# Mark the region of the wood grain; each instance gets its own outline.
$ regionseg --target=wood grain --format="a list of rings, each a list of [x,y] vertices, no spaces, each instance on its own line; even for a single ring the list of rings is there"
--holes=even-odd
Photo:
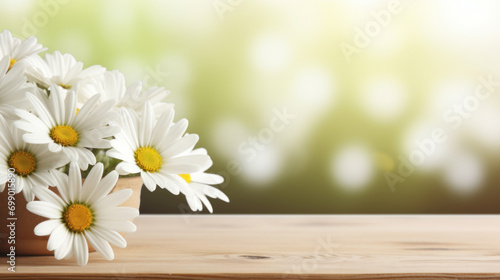
[[[52,256],[38,257],[17,257],[17,273],[7,272],[6,258],[0,258],[0,279],[89,279],[210,279],[500,279],[500,216],[400,216],[362,215],[286,216],[224,215],[156,216],[151,215],[137,217],[138,232],[126,235],[129,244],[126,249],[115,248],[115,261],[105,261],[98,253],[91,253],[89,263],[86,267],[76,267],[73,260],[56,261]]]

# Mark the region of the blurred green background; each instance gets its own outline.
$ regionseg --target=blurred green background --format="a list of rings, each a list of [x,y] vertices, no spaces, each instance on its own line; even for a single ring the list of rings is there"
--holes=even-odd
[[[199,146],[207,148],[215,163],[210,172],[222,174],[227,180],[220,188],[230,197],[232,203],[213,201],[215,213],[500,213],[500,88],[498,70],[500,63],[500,1],[354,1],[258,0],[108,1],[84,0],[8,1],[0,0],[0,29],[7,29],[22,39],[34,34],[51,52],[57,50],[72,54],[87,66],[99,64],[109,69],[123,71],[129,83],[142,79],[147,86],[164,86],[172,92],[166,101],[175,103],[177,120],[185,116],[190,122],[189,132],[200,134]],[[183,198],[161,190],[151,193],[144,188],[141,213],[189,213]]]

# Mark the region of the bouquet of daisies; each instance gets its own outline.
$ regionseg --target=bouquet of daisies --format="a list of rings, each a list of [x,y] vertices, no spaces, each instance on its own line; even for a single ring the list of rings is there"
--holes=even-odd
[[[0,191],[4,191],[10,173],[14,173],[16,178],[15,193],[23,193],[29,211],[48,219],[34,228],[36,236],[49,236],[47,248],[54,251],[56,259],[68,258],[74,255],[78,265],[85,265],[88,260],[88,243],[108,260],[115,258],[110,244],[125,248],[126,242],[120,232],[133,232],[136,228],[130,220],[140,214],[136,208],[117,207],[131,196],[132,191],[128,189],[110,193],[120,176],[140,176],[147,189],[153,192],[157,187],[166,189],[175,195],[182,193],[193,211],[202,210],[204,205],[212,213],[212,207],[207,197],[229,201],[226,195],[213,186],[224,182],[220,175],[205,173],[213,164],[205,149],[194,148],[199,139],[198,135],[185,133],[189,122],[185,119],[174,122],[174,105],[162,101],[170,93],[163,88],[142,89],[142,83],[138,81],[127,87],[123,74],[117,71],[107,71],[104,67],[96,65],[86,68],[71,55],[55,52],[41,57],[37,54],[45,50],[33,36],[23,41],[13,37],[9,31],[3,31],[0,35]],[[52,191],[48,186],[56,186],[57,192]]]

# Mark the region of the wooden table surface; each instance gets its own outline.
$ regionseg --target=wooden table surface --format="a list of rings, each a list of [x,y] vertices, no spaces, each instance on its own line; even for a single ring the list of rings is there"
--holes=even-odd
[[[35,257],[17,257],[17,273],[7,272],[6,257],[1,258],[0,279],[86,279],[91,276],[97,279],[282,279],[500,279],[500,215],[464,216],[432,216],[410,215],[399,216],[377,215],[289,215],[285,216],[202,215],[177,216],[169,215],[145,215],[135,219],[139,231],[127,235],[128,247],[124,249],[115,248],[115,261],[106,261],[97,253],[90,253],[89,264],[85,267],[79,267],[71,260],[56,261],[53,256]]]

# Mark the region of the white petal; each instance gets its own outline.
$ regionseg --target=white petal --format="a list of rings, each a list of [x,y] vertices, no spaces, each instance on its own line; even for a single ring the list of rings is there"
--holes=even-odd
[[[202,154],[206,155],[208,154],[206,149],[202,148],[196,148],[198,149],[194,149],[191,153],[192,154]]]
[[[127,220],[123,221],[114,221],[108,220],[104,221],[98,220],[95,223],[95,225],[105,229],[107,229],[111,231],[115,231],[125,233],[135,232],[137,228],[132,222]]]
[[[35,196],[30,186],[25,186],[26,184],[26,179],[22,177],[18,179],[16,188],[16,192],[17,190],[21,191],[22,189],[22,192],[26,201],[28,202],[32,202],[34,200]]]
[[[27,93],[26,96],[33,106],[40,120],[42,120],[46,126],[53,127],[56,125],[55,122],[50,113],[45,106],[38,98],[38,97],[31,93]]]
[[[27,133],[23,135],[23,140],[28,143],[37,144],[46,144],[51,142],[52,140],[48,135],[36,134],[31,134]],[[53,152],[58,152],[56,151],[50,150]],[[49,149],[51,148],[49,145]],[[54,144],[57,145],[59,144]]]
[[[100,220],[102,219],[107,220],[130,220],[135,218],[139,215],[139,211],[137,209],[130,207],[113,207],[109,208],[105,208],[98,212],[99,221]]]
[[[192,181],[206,184],[215,185],[220,184],[224,182],[224,178],[221,176],[216,174],[204,173],[195,173],[191,174],[191,179]]]
[[[134,153],[133,149],[136,147],[131,147],[128,142],[117,139],[112,139],[114,140],[110,140],[110,143],[115,150],[125,155],[130,157],[130,161],[134,161],[133,153]],[[123,132],[122,134],[119,135],[123,135]]]
[[[40,216],[45,217],[51,219],[57,219],[61,218],[62,212],[62,208],[50,203],[42,201],[31,201],[26,206],[29,211]]]
[[[223,192],[216,188],[208,185],[196,183],[191,183],[190,185],[194,188],[195,188],[200,192],[211,198],[217,198],[229,203],[229,199]]]
[[[168,157],[174,157],[186,151],[190,150],[195,146],[199,139],[199,136],[195,134],[191,134],[183,137],[179,140],[171,144],[166,150],[161,153]]]
[[[155,145],[157,145],[160,143],[164,142],[163,140],[165,139],[168,134],[174,118],[174,110],[173,108],[169,108],[160,116],[154,129],[153,130],[151,137],[151,143]],[[160,129],[159,126],[163,127],[165,129]]]
[[[113,189],[117,182],[119,177],[117,172],[116,171],[112,171],[101,180],[98,184],[86,198],[86,202],[90,204],[93,204],[100,199],[108,195],[112,189]]]
[[[137,165],[125,162],[122,162],[117,165],[116,170],[120,175],[135,174],[141,172],[141,170]]]
[[[67,258],[73,254],[73,246],[74,236],[75,234],[68,232],[63,238],[63,239],[59,247],[54,250],[54,257],[58,260],[60,260],[64,258]]]
[[[57,172],[53,174],[57,182],[56,186],[58,191],[62,198],[66,203],[68,203],[72,202],[72,197],[71,199],[68,186],[69,176],[61,172]]]
[[[54,153],[57,153],[61,151],[62,150],[62,146],[59,144],[53,142],[49,142],[48,145],[49,150]],[[23,136],[23,139],[27,142],[37,144],[32,139],[31,142],[30,142],[28,137],[31,135],[25,134],[25,136]],[[37,134],[36,136],[38,136]],[[50,141],[52,141],[51,139]]]
[[[180,190],[179,183],[178,185],[175,181],[174,183],[169,179],[170,175],[163,173],[156,173],[152,174],[149,174],[156,183],[157,181],[158,186],[163,189],[166,189],[170,192],[175,195],[179,195]]]
[[[74,148],[72,147],[68,149],[74,149],[77,154],[78,154],[77,159],[79,168],[82,170],[87,170],[89,164],[90,165],[95,165],[96,163],[96,159],[94,154],[89,150],[85,148]]]
[[[83,184],[82,191],[82,200],[87,201],[90,196],[95,190],[99,183],[102,177],[103,173],[103,164],[99,162],[93,167],[87,176]]]
[[[42,222],[35,227],[34,231],[35,235],[39,236],[43,236],[50,235],[57,226],[61,225],[61,221],[59,220],[49,220]]]
[[[178,177],[178,175],[173,175],[165,173],[163,173],[159,176],[163,176],[163,180],[166,182],[164,186],[165,189],[169,190],[172,194],[177,195],[178,195],[183,188],[184,190],[186,185],[187,187],[187,183],[182,178],[178,178],[181,180],[175,180],[174,176]]]
[[[98,237],[91,231],[87,231],[84,233],[92,247],[106,259],[109,260],[113,260],[114,258],[114,253],[109,243],[106,241]]]
[[[204,204],[210,213],[213,213],[213,209],[211,204],[209,200],[205,197],[205,195],[201,193],[197,193],[196,195],[200,201],[201,202]],[[199,209],[201,211],[203,209],[202,205]]]
[[[121,204],[130,198],[133,192],[131,189],[124,189],[117,191],[110,194],[97,200],[94,204],[93,206],[97,209],[101,208],[102,207],[115,207]]]
[[[162,171],[167,173],[170,174],[188,174],[198,172],[202,169],[199,165],[186,163],[178,163],[169,161],[162,166]]]
[[[121,248],[125,248],[127,244],[126,240],[120,234],[115,231],[111,231],[101,228],[97,226],[93,228],[93,233],[99,237],[107,241],[112,244]]]
[[[127,135],[127,139],[131,141],[130,146],[137,147],[139,146],[137,132],[137,128],[136,126],[137,116],[132,114],[134,113],[124,108],[120,111],[123,132]]]
[[[150,102],[146,102],[144,106],[143,115],[141,119],[141,123],[139,127],[139,143],[144,146],[149,146],[150,144],[151,134],[152,132],[155,119],[154,110]]]
[[[49,202],[49,203],[57,205],[62,208],[66,205],[65,204],[61,198],[47,188],[45,187],[36,187],[32,189],[35,195],[39,200]]]
[[[49,89],[51,93],[49,97],[48,108],[52,115],[55,121],[55,123],[62,124],[66,124],[65,120],[64,119],[64,110],[65,108],[64,103],[64,99],[67,98],[67,95],[59,90],[59,87],[52,85]]]
[[[48,127],[42,122],[38,119],[32,114],[26,111],[16,110],[16,114],[22,119],[13,123],[18,128],[24,131],[37,134],[41,134],[45,133],[48,135],[49,131]],[[21,121],[23,120],[27,120],[25,121]]]
[[[179,166],[195,165],[199,167],[197,168],[192,168],[191,170],[195,169],[197,171],[176,172],[176,174],[183,174],[199,172],[201,168],[207,165],[207,164],[211,164],[212,162],[209,156],[205,155],[187,155],[185,156],[181,156],[169,159],[164,165],[166,169],[167,167],[172,168],[175,166]]]
[[[78,126],[79,124],[83,122],[89,117],[92,112],[92,110],[95,106],[99,100],[99,95],[94,95],[82,106],[76,115],[75,121],[74,124]]]
[[[168,134],[164,140],[164,145],[169,145],[173,142],[181,138],[181,137],[185,132],[188,126],[188,121],[185,119],[181,119],[171,127]]]
[[[204,196],[201,196],[199,197],[210,213],[213,213],[213,208],[211,204],[208,199]]]
[[[40,170],[52,170],[52,169],[61,167],[65,165],[71,160],[67,158],[64,153],[51,153],[45,152],[44,154],[43,152],[43,157],[38,157],[37,169]],[[37,145],[35,146],[39,147],[42,145]]]
[[[153,179],[148,173],[149,172],[141,172],[141,177],[144,184],[151,192],[155,190],[157,184]]]
[[[198,200],[196,196],[194,195],[188,195],[187,197],[186,195],[186,200],[188,204],[188,205],[192,211],[198,211]]]
[[[64,104],[61,109],[62,113],[62,117],[64,118],[63,123],[72,123],[73,120],[77,114],[77,106],[76,93],[72,92],[66,94],[66,97],[64,101]]]
[[[25,178],[21,176],[22,177],[17,177],[16,180],[17,180],[15,184],[15,190],[16,194],[21,192],[24,188],[25,182]],[[28,189],[28,190],[31,194],[31,190]]]
[[[109,157],[115,158],[124,161],[133,162],[134,160],[133,156],[130,154],[125,154],[122,152],[116,149],[111,149],[106,152],[106,155]],[[111,140],[114,141],[116,140]],[[121,143],[120,141],[119,143]]]
[[[68,186],[68,190],[69,198],[73,201],[79,201],[80,199],[80,195],[82,187],[82,181],[81,172],[77,165],[73,161],[70,165],[69,176]]]
[[[73,250],[77,264],[81,266],[85,266],[88,262],[88,255],[89,255],[87,242],[83,234],[75,234],[74,237],[73,246]]]
[[[47,245],[47,250],[52,251],[60,247],[63,242],[66,235],[70,234],[65,225],[65,224],[60,223],[52,232],[49,238]]]

